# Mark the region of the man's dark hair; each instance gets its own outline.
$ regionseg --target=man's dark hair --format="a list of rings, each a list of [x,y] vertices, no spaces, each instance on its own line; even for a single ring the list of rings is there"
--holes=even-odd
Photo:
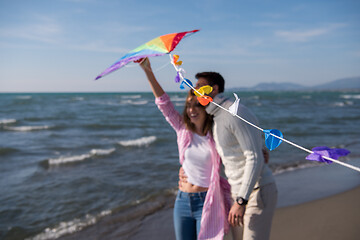
[[[218,85],[219,89],[219,93],[224,92],[224,87],[225,81],[224,79],[219,73],[215,72],[199,72],[201,73],[197,73],[195,76],[196,79],[203,78],[205,78],[208,82],[210,86]]]

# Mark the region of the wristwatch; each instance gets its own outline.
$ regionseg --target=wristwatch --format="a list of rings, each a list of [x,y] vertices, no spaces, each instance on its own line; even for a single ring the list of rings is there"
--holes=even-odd
[[[241,197],[237,197],[236,200],[237,204],[239,204],[241,206],[245,206],[248,202],[249,201]]]

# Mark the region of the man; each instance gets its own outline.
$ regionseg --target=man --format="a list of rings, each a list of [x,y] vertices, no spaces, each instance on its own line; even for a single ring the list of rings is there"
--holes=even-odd
[[[206,108],[207,113],[214,116],[213,134],[217,150],[222,160],[224,168],[225,174],[231,186],[231,191],[234,202],[231,208],[228,216],[228,220],[232,226],[231,233],[223,239],[241,239],[242,235],[244,240],[252,239],[267,240],[270,236],[271,224],[277,201],[277,191],[274,178],[270,169],[264,162],[264,156],[262,150],[262,141],[261,132],[234,116],[213,104],[210,103]],[[225,82],[223,78],[219,73],[213,72],[204,72],[196,74],[197,80],[196,89],[206,85],[213,86],[213,91],[209,94],[216,103],[227,109],[231,106],[233,102],[223,96]],[[248,121],[257,125],[259,120],[244,106],[240,104],[238,110],[237,114]]]

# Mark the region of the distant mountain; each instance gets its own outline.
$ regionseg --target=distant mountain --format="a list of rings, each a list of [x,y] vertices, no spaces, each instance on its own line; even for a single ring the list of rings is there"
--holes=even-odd
[[[331,82],[319,85],[317,85],[311,88],[317,90],[317,89],[326,90],[345,89],[360,89],[360,77],[354,77],[352,78],[346,78],[333,81],[331,81]]]
[[[304,89],[305,87],[299,84],[289,83],[277,83],[271,82],[273,83],[262,83],[258,84],[254,87],[252,88],[255,90],[266,91],[283,90],[283,91],[294,90]]]
[[[310,90],[343,90],[347,89],[350,90],[360,89],[360,77],[354,77],[352,78],[348,78],[340,79],[323,84],[312,86],[311,87],[293,83],[286,82],[280,83],[270,82],[272,83],[260,83],[253,87],[243,88],[245,87],[239,88],[233,88],[226,90],[229,91],[283,91],[287,91]]]

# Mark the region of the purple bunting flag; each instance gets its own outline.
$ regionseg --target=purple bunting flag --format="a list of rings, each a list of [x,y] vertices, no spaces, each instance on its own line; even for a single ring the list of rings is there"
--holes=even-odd
[[[180,76],[178,71],[177,74],[175,78],[175,82],[178,83],[180,82]]]
[[[323,156],[335,159],[337,160],[339,157],[348,155],[351,152],[346,149],[338,148],[330,148],[326,146],[321,146],[319,147],[314,147],[312,150],[314,153],[309,154],[306,158],[307,160],[314,161],[324,162],[329,163],[329,164],[333,162],[330,160],[324,159]]]

